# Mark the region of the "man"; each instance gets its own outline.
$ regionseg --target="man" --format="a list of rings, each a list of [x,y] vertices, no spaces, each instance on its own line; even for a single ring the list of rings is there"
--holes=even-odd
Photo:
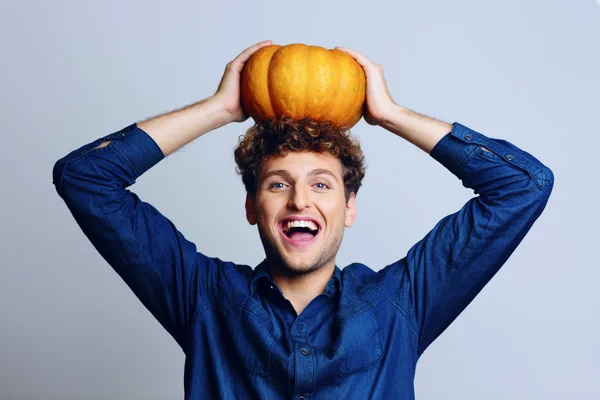
[[[356,213],[355,197],[364,173],[361,149],[346,133],[324,122],[298,121],[281,118],[250,128],[234,154],[247,191],[246,212],[248,222],[257,225],[267,258],[255,268],[204,256],[156,209],[125,188],[160,160],[203,134],[231,122],[248,119],[240,103],[240,72],[251,55],[269,41],[248,48],[229,64],[214,96],[182,109],[132,125],[87,144],[57,161],[53,171],[54,185],[88,239],[185,351],[185,394],[189,399],[412,399],[415,368],[419,356],[461,312],[506,261],[544,209],[553,186],[553,173],[535,158],[507,141],[491,139],[459,123],[447,124],[412,112],[394,103],[386,85],[382,68],[353,50],[338,48],[354,57],[366,72],[367,82],[365,121],[378,125],[421,148],[479,194],[453,215],[446,216],[403,258],[376,272],[357,262],[340,270],[334,261],[346,227],[352,226]]]

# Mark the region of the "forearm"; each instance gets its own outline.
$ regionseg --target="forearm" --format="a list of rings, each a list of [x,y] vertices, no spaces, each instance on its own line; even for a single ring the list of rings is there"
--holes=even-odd
[[[231,118],[223,106],[212,97],[210,97],[201,101],[162,115],[154,117],[148,119],[137,123],[138,127],[144,131],[154,140],[161,150],[165,157],[206,133],[223,126],[231,122]],[[98,148],[108,145],[111,141],[104,141]]]
[[[420,114],[395,104],[393,111],[389,113],[382,123],[382,127],[410,142],[429,154],[438,142],[447,134],[452,130],[452,125]]]
[[[155,141],[166,156],[208,132],[223,126],[231,122],[229,117],[222,106],[212,96],[206,99],[178,110],[139,122],[138,126],[147,133]]]

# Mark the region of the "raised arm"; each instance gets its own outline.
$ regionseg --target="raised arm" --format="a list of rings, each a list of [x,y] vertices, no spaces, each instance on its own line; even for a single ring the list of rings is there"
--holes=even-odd
[[[399,310],[412,326],[417,345],[416,351],[419,356],[469,304],[512,254],[544,209],[553,187],[554,179],[552,171],[529,153],[504,140],[490,138],[459,123],[447,124],[406,109],[393,103],[385,85],[383,70],[358,53],[346,50],[364,67],[367,78],[367,115],[372,124],[381,126],[424,150],[462,181],[463,186],[473,189],[478,196],[471,199],[458,211],[441,219],[429,233],[409,250],[406,257],[386,267],[378,273],[380,285],[387,291]]]
[[[384,268],[381,274],[385,281],[385,285],[401,305],[414,325],[414,331],[418,339],[418,354],[422,353],[468,305],[513,253],[544,209],[552,190],[554,179],[552,171],[530,154],[503,140],[490,138],[459,123],[454,123],[450,132],[440,140],[429,154],[462,181],[463,186],[472,189],[479,195],[471,199],[458,211],[441,219],[429,233],[409,250],[406,257]]]
[[[174,151],[204,134],[233,121],[242,121],[248,118],[241,106],[239,92],[239,76],[245,62],[252,53],[269,42],[264,42],[247,49],[228,65],[216,94],[205,100],[173,112],[133,124],[121,130],[94,140],[71,152],[56,162],[53,169],[53,184],[84,233],[102,256],[123,279],[141,301],[184,349],[186,328],[198,307],[207,301],[219,283],[224,269],[230,267],[218,259],[206,257],[196,251],[196,246],[182,235],[170,221],[151,205],[140,200],[138,196],[127,189],[145,172]]]

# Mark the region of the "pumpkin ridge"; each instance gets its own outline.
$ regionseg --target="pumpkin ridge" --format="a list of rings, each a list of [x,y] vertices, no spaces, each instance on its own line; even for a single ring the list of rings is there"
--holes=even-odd
[[[265,103],[268,104],[271,112],[268,118],[274,118],[277,114],[273,102],[273,87],[272,82],[269,78],[271,72],[272,60],[276,53],[280,51],[282,47],[273,52],[267,64],[267,70],[266,74],[267,78],[267,89],[266,91],[268,95],[268,99],[265,99]]]
[[[308,108],[308,93],[310,72],[311,66],[310,62],[311,56],[312,51],[310,46],[303,45],[301,48],[302,53],[300,57],[301,63],[299,63],[299,68],[298,70],[300,73],[296,84],[303,88],[302,92],[304,93],[304,97],[300,97],[299,101],[295,102],[296,114],[296,119],[302,119],[308,116],[307,110]]]
[[[315,68],[312,73],[306,89],[313,92],[313,96],[307,95],[307,104],[310,106],[307,111],[309,116],[317,121],[330,120],[334,119],[335,110],[331,106],[332,98],[334,99],[338,96],[339,88],[334,79],[339,69],[335,59],[329,50],[316,46],[312,46],[312,52]]]
[[[335,66],[335,76],[336,78],[334,88],[335,86],[335,93],[332,98],[328,105],[328,109],[331,110],[332,118],[334,124],[338,124],[340,119],[339,113],[339,109],[336,105],[341,92],[341,84],[340,82],[342,78],[342,69],[339,58],[335,52],[329,52]]]
[[[348,72],[347,59],[343,56],[346,54],[338,51],[339,50],[334,50],[336,55],[336,60],[340,73],[337,81],[338,93],[346,93],[345,97],[336,96],[336,103],[332,105],[331,109],[335,110],[333,114],[336,120],[336,124],[341,125],[348,121],[349,116],[349,112],[354,113],[349,109],[350,105],[349,96],[347,93],[347,88],[349,87],[348,78]],[[346,79],[344,82],[344,76]]]

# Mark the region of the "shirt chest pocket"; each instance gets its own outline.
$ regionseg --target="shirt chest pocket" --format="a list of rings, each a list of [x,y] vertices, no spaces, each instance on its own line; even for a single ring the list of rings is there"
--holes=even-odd
[[[269,317],[259,304],[251,298],[237,291],[232,297],[222,316],[228,331],[222,333],[228,335],[227,345],[226,353],[233,357],[233,362],[240,363],[246,371],[252,374],[264,376],[268,374],[271,355],[276,340],[272,333],[272,323]]]
[[[365,306],[364,308],[340,321],[340,328],[339,335],[333,345],[333,350],[339,358],[339,372],[340,376],[347,376],[351,374],[356,373],[377,363],[382,359],[383,351],[378,321],[370,306]]]

